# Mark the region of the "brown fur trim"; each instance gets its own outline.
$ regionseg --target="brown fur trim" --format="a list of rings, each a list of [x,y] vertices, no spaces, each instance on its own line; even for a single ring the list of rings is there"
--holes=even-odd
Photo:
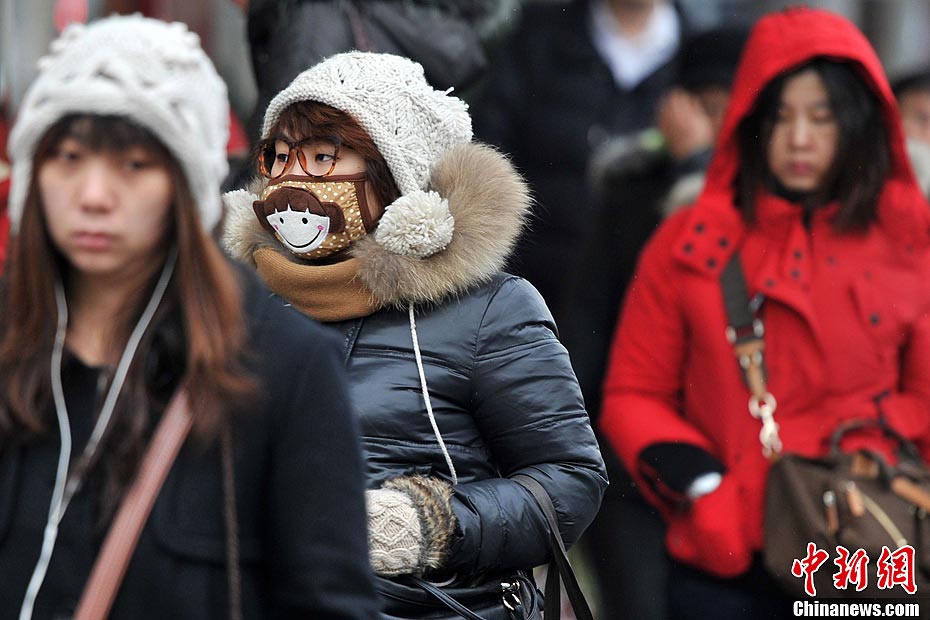
[[[453,148],[433,168],[430,187],[448,200],[450,211],[455,221],[455,230],[449,246],[437,254],[421,259],[391,253],[369,236],[358,241],[351,253],[361,261],[359,276],[376,297],[388,304],[403,307],[408,302],[438,302],[448,295],[459,294],[469,287],[488,280],[502,268],[522,230],[531,205],[528,187],[507,158],[492,147],[474,142]]]
[[[423,540],[419,565],[423,568],[424,572],[441,568],[447,556],[457,524],[451,501],[453,493],[451,484],[438,478],[423,476],[405,476],[390,480],[382,487],[401,492],[411,497],[420,517]]]
[[[359,277],[378,299],[401,308],[408,302],[438,302],[448,296],[462,293],[465,289],[488,280],[503,267],[523,228],[531,207],[529,189],[508,158],[492,147],[478,143],[470,143],[451,148],[434,167],[429,188],[446,198],[455,221],[455,229],[451,242],[445,250],[423,259],[413,258],[390,253],[370,235],[358,240],[350,252],[360,260]],[[261,193],[265,180],[259,177],[248,189],[229,193],[224,196],[227,214],[222,243],[232,256],[253,265],[252,252],[261,247],[271,247],[294,262],[301,262],[263,228],[254,214],[252,203]]]

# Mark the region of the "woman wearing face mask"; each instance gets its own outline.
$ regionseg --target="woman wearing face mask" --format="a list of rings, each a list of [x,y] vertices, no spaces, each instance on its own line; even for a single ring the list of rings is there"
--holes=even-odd
[[[763,500],[768,463],[760,444],[761,423],[748,412],[749,393],[724,330],[728,326],[720,273],[736,253],[739,257],[749,291],[764,322],[769,391],[777,397],[776,421],[784,451],[816,456],[826,454],[831,433],[848,420],[883,421],[919,446],[925,459],[930,455],[930,294],[927,286],[930,214],[907,160],[899,118],[878,59],[862,34],[844,18],[819,10],[791,9],[762,18],[753,30],[739,67],[719,144],[698,203],[664,223],[644,253],[623,310],[606,383],[603,428],[648,497],[668,517],[667,549],[678,562],[672,576],[673,605],[684,618],[787,618],[757,560],[763,544]],[[848,436],[845,449],[867,447],[893,457],[895,445],[875,427]]]
[[[103,541],[163,418],[171,395],[183,388],[188,396],[191,428],[148,517],[109,615],[110,619],[181,618],[370,618],[378,609],[365,544],[357,535],[365,526],[361,459],[337,343],[318,325],[272,301],[255,277],[226,260],[210,234],[222,215],[219,187],[226,170],[226,89],[192,33],[184,28],[133,15],[68,28],[53,46],[23,103],[9,144],[14,163],[10,209],[15,232],[0,301],[0,596],[0,617],[21,620],[72,617]]]
[[[544,563],[549,553],[548,525],[532,494],[509,478],[521,473],[533,477],[545,488],[557,508],[560,531],[568,542],[575,541],[595,514],[606,484],[602,462],[566,351],[558,342],[550,314],[531,285],[500,270],[524,222],[529,204],[526,186],[504,156],[472,141],[470,117],[462,100],[429,87],[418,64],[397,56],[356,52],[337,55],[304,72],[272,101],[266,113],[257,164],[263,177],[252,193],[241,191],[228,195],[229,218],[224,241],[234,255],[254,265],[271,289],[309,315],[329,323],[340,336],[367,460],[370,551],[388,617],[420,618],[431,611],[397,601],[416,594],[407,576],[423,576],[448,588],[496,588],[496,618],[506,614],[500,583],[512,583],[516,571]]]

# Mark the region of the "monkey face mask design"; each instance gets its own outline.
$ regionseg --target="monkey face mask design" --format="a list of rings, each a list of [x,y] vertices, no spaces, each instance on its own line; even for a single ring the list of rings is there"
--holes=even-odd
[[[291,252],[303,259],[313,259],[324,258],[348,247],[355,241],[364,236],[374,228],[365,197],[365,173],[351,175],[333,176],[316,179],[304,176],[288,175],[269,184],[262,193],[262,199],[253,202],[253,208],[262,226],[272,234]]]

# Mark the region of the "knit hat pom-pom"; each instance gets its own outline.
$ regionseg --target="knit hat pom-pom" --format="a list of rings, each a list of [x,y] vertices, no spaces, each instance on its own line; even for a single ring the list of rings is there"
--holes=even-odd
[[[392,253],[422,259],[430,256],[445,249],[451,241],[454,233],[454,219],[449,210],[448,201],[433,191],[416,191],[403,196],[387,207],[379,223],[375,236],[377,242]]]

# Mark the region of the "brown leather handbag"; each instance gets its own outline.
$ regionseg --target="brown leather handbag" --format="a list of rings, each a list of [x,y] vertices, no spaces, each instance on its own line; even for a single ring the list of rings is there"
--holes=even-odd
[[[830,453],[816,459],[783,452],[774,416],[776,401],[767,388],[767,372],[764,362],[764,327],[757,315],[759,301],[750,301],[737,254],[720,275],[729,324],[727,334],[750,392],[749,413],[761,421],[760,441],[765,455],[771,460],[765,492],[764,533],[764,563],[768,571],[786,592],[800,599],[808,597],[804,563],[820,565],[811,575],[817,597],[892,597],[909,595],[903,585],[887,580],[880,584],[880,568],[888,570],[889,555],[909,545],[914,550],[910,568],[917,591],[930,592],[930,472],[914,446],[886,423],[877,398],[878,419],[851,422],[833,431]],[[841,438],[848,433],[875,427],[898,444],[899,463],[893,467],[880,454],[865,450],[845,454],[840,448]],[[816,558],[809,555],[812,542],[814,552],[827,552]],[[865,569],[866,578],[851,570]]]
[[[807,558],[809,542],[829,553],[829,557],[813,575],[817,597],[889,597],[907,595],[905,584],[884,583],[888,588],[880,588],[879,564],[884,556],[908,545],[914,549],[911,572],[917,592],[927,592],[930,584],[930,473],[920,461],[904,458],[895,466],[889,465],[881,455],[865,450],[849,453],[839,451],[839,438],[847,432],[870,424],[855,424],[840,429],[834,434],[833,447],[829,455],[819,458],[808,458],[793,454],[783,454],[772,463],[767,480],[764,529],[765,533],[765,564],[768,570],[785,589],[799,597],[805,596],[805,579],[792,574],[793,562]],[[868,577],[861,581],[839,578],[839,588],[835,578],[841,571],[837,559],[849,567],[852,558],[860,549],[869,560],[864,567]],[[910,444],[901,438],[902,452],[908,453]],[[836,547],[842,547],[849,555],[843,558]],[[890,428],[884,427],[885,433],[897,437]],[[887,569],[890,558],[886,556],[883,568]]]

